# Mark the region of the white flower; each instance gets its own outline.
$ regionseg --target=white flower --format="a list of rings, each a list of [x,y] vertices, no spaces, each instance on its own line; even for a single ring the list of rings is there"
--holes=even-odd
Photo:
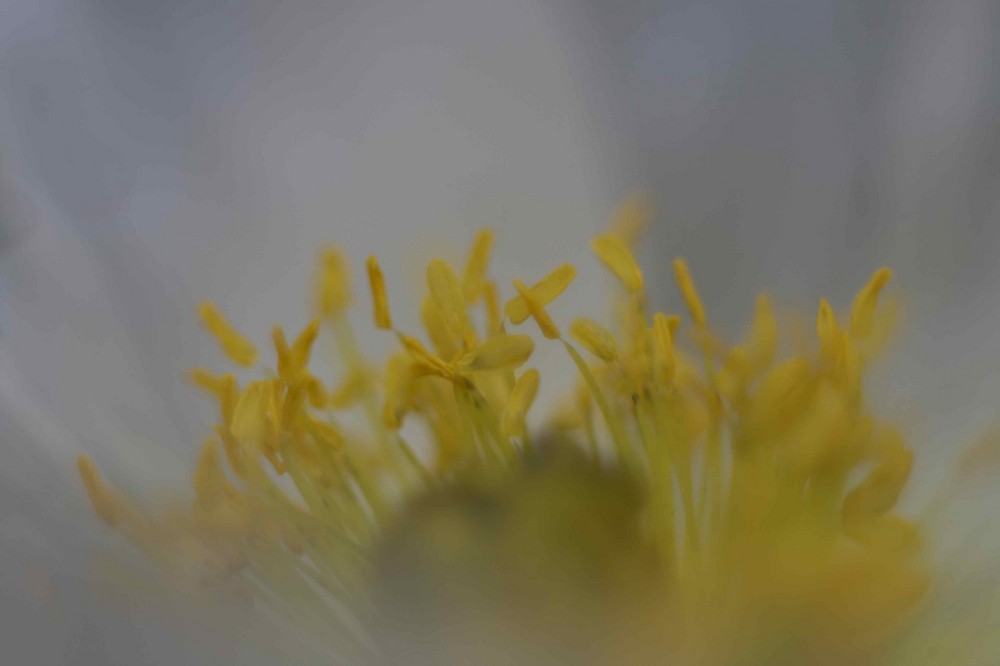
[[[273,12],[267,2],[214,11],[154,3],[117,14],[105,4],[20,1],[0,28],[0,160],[0,461],[0,549],[14,561],[0,575],[1,609],[17,609],[12,655],[35,662],[181,661],[173,634],[148,623],[137,636],[122,615],[95,602],[86,575],[103,545],[72,469],[73,454],[87,451],[116,483],[128,488],[177,487],[207,421],[180,376],[212,352],[196,341],[194,304],[211,297],[239,316],[240,328],[261,335],[275,321],[303,324],[300,292],[319,242],[339,242],[356,258],[376,249],[392,283],[404,285],[432,246],[482,222],[501,228],[517,262],[497,267],[504,275],[533,274],[580,253],[622,189],[635,184],[628,135],[608,132],[632,125],[631,99],[622,96],[588,21],[527,2],[441,1],[414,6],[402,0]],[[889,262],[912,293],[912,332],[895,358],[886,407],[905,416],[919,450],[914,508],[937,487],[956,449],[993,424],[1000,381],[995,325],[1000,306],[997,274],[989,268],[998,208],[978,191],[978,209],[963,209],[965,178],[992,180],[979,163],[974,99],[978,72],[991,70],[981,48],[989,25],[972,1],[955,14],[928,21],[946,48],[922,51],[920,38],[906,42],[905,84],[887,86],[890,112],[870,133],[892,135],[874,147],[849,132],[854,116],[837,113],[838,86],[814,82],[790,87],[792,149],[778,157],[769,138],[785,137],[763,95],[744,115],[743,97],[713,116],[723,90],[699,97],[697,126],[712,134],[735,116],[734,134],[761,140],[747,152],[706,149],[701,134],[648,136],[671,109],[641,107],[638,142],[669,186],[664,203],[668,221],[646,255],[684,253],[693,264],[729,268],[702,282],[703,296],[733,324],[755,289],[770,286],[803,302],[834,278]],[[889,164],[874,182],[891,196],[875,233],[850,221],[855,142],[863,165]],[[726,57],[739,57],[730,19],[710,15],[708,33],[726,37]],[[567,295],[564,311],[585,314],[593,294]],[[930,115],[919,113],[928,94],[935,100],[961,100]],[[635,85],[655,83],[656,63],[645,65]],[[937,73],[947,95],[925,85],[924,70]],[[710,58],[713,86],[730,74]],[[989,485],[977,498],[987,509],[997,504]],[[667,276],[647,268],[647,283]],[[888,133],[901,114],[905,131]],[[607,149],[623,142],[627,158]],[[942,180],[952,193],[935,194]]]
[[[564,52],[563,23],[528,2],[387,2],[283,5],[277,13],[266,3],[203,7],[142,3],[114,9],[100,3],[16,2],[4,10],[0,110],[3,180],[0,264],[0,548],[5,554],[2,605],[9,655],[17,662],[114,661],[193,659],[152,621],[133,632],[117,601],[109,606],[91,591],[95,558],[108,546],[95,528],[72,465],[76,452],[92,454],[109,476],[127,488],[180,488],[208,416],[186,385],[183,374],[212,353],[200,340],[194,306],[205,297],[223,302],[245,330],[264,335],[274,321],[296,322],[303,311],[302,288],[320,242],[340,242],[356,256],[377,245],[391,280],[401,285],[429,245],[485,220],[505,228],[505,242],[541,238],[506,271],[538,269],[553,255],[585,251],[587,237],[601,222],[622,188],[574,81],[579,63]],[[577,245],[554,245],[568,229]]]

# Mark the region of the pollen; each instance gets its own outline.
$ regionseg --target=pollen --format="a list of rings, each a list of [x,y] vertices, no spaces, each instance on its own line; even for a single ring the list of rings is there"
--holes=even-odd
[[[365,358],[356,344],[349,263],[335,247],[320,252],[311,322],[299,331],[276,326],[257,378],[238,381],[232,367],[257,364],[257,349],[209,302],[199,308],[201,319],[223,352],[218,367],[195,368],[188,378],[218,409],[194,464],[192,504],[160,516],[140,510],[102,480],[91,458],[78,458],[78,473],[95,512],[171,572],[197,587],[234,590],[291,621],[340,663],[378,663],[389,610],[380,601],[427,579],[427,612],[409,616],[417,628],[441,618],[476,618],[503,640],[533,645],[555,631],[588,654],[619,655],[609,663],[678,663],[706,666],[779,663],[874,664],[898,652],[934,581],[924,550],[924,527],[898,510],[915,463],[901,427],[878,414],[868,401],[865,378],[891,320],[889,269],[876,270],[846,309],[826,299],[785,321],[761,293],[744,334],[733,341],[713,330],[686,263],[676,258],[671,269],[688,316],[650,310],[646,279],[631,250],[651,213],[642,199],[620,206],[609,230],[593,241],[591,250],[624,290],[609,323],[578,316],[568,322],[569,340],[548,308],[574,281],[577,269],[564,263],[530,287],[519,279],[503,291],[489,271],[495,236],[487,229],[476,234],[460,273],[444,258],[427,265],[416,328],[391,319],[384,273],[373,255],[365,263],[375,325],[394,349],[384,362]],[[542,334],[539,345],[567,356],[576,376],[552,376],[528,367],[537,346],[530,335],[511,331],[531,318]],[[415,662],[438,663],[423,652],[455,634],[433,626],[435,639],[407,642]],[[536,404],[541,380],[567,392],[552,413]],[[475,655],[447,645],[459,663],[484,663]],[[406,582],[385,566],[404,558]]]

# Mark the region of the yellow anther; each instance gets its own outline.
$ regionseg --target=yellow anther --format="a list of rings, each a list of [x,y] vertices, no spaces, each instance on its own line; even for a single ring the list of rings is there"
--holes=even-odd
[[[563,264],[533,286],[529,290],[536,303],[543,307],[551,302],[563,292],[575,278],[576,272],[574,266]],[[514,298],[507,302],[504,308],[504,314],[514,324],[522,324],[531,314],[523,295]]]
[[[272,399],[275,405],[275,409],[279,414],[277,421],[282,431],[299,431],[306,414],[305,404],[308,397],[304,382],[297,382],[288,386],[284,396],[279,402],[279,392],[272,393]]]
[[[584,427],[586,420],[586,415],[580,409],[577,403],[573,400],[567,398],[557,403],[548,416],[546,422],[547,427],[557,430],[566,431],[576,430]]]
[[[487,335],[491,337],[502,333],[502,317],[500,309],[500,305],[499,294],[495,283],[489,281],[485,288],[484,295],[487,323]]]
[[[438,356],[448,360],[454,359],[461,351],[461,338],[455,335],[450,328],[440,307],[429,294],[421,303],[420,315],[425,330]]]
[[[318,336],[320,325],[319,319],[312,321],[307,325],[296,339],[292,346],[291,352],[294,365],[296,372],[300,372],[306,369],[310,360],[313,347]]]
[[[261,380],[250,383],[240,397],[236,405],[230,430],[237,439],[243,441],[260,441],[264,439],[271,433],[272,417],[272,402],[273,382],[269,380]]]
[[[518,378],[504,408],[501,424],[501,437],[508,438],[514,436],[523,436],[525,428],[525,417],[535,398],[539,387],[540,379],[539,371],[533,369],[528,369]]]
[[[640,268],[627,244],[620,237],[612,235],[604,235],[594,238],[591,242],[591,247],[596,256],[601,260],[610,271],[614,273],[626,288],[632,292],[641,292],[643,287],[643,276]]]
[[[404,347],[423,370],[431,374],[435,374],[447,378],[452,378],[454,375],[454,371],[451,365],[428,351],[418,339],[408,335],[400,334],[399,338]]]
[[[591,353],[606,362],[613,362],[617,356],[617,346],[614,338],[610,332],[591,319],[581,317],[573,321],[570,330],[570,335]]]
[[[679,258],[673,260],[673,271],[676,284],[682,295],[693,321],[698,327],[702,328],[706,326],[706,318],[703,304],[698,294],[688,268],[684,260]]]
[[[826,299],[821,299],[818,310],[817,317],[817,332],[820,342],[822,355],[829,360],[836,361],[839,349],[839,331],[835,316],[830,305]]]
[[[291,350],[286,337],[283,327],[277,325],[272,328],[272,339],[276,355],[278,375],[287,381],[292,379],[293,369],[293,362]]]
[[[119,517],[120,501],[115,495],[104,483],[100,476],[92,459],[85,455],[79,455],[76,460],[78,472],[84,485],[92,506],[99,517],[110,526],[114,526],[118,523]]]
[[[204,301],[199,307],[199,314],[205,327],[217,340],[226,356],[239,365],[249,367],[255,363],[257,356],[257,351],[253,343],[237,331],[214,304]]]
[[[718,374],[718,381],[720,392],[728,398],[741,398],[743,390],[750,377],[750,358],[746,346],[734,346],[728,352]]]
[[[309,431],[319,444],[328,450],[334,452],[341,450],[344,445],[344,439],[342,434],[332,424],[322,421],[313,419],[309,421],[308,428]]]
[[[912,470],[913,458],[912,452],[906,449],[898,432],[891,431],[883,435],[876,452],[880,459],[877,465],[861,483],[847,494],[844,500],[843,515],[845,522],[851,523],[861,522],[872,519],[884,514],[895,506]]]
[[[559,339],[561,335],[558,328],[545,310],[544,305],[535,298],[534,293],[526,288],[522,282],[515,280],[514,284],[530,315],[535,321],[539,328],[547,339]]]
[[[222,423],[229,425],[237,397],[237,385],[235,377],[231,374],[221,375],[216,374],[202,368],[194,368],[190,373],[190,377],[193,383],[215,396],[219,403]]]
[[[232,374],[223,376],[220,396],[219,400],[220,404],[221,423],[227,428],[231,425],[235,412],[236,405],[239,397],[239,392],[237,380]]]
[[[802,474],[817,474],[828,468],[837,458],[837,454],[844,451],[849,435],[851,423],[851,415],[844,393],[829,384],[821,384],[816,391],[813,399],[804,406],[803,413],[795,426],[789,425],[791,445],[787,452],[790,468]]]
[[[351,369],[338,387],[334,390],[330,396],[329,402],[331,406],[337,409],[343,409],[351,406],[361,400],[365,393],[369,381],[367,369],[361,367]]]
[[[311,352],[319,331],[320,320],[313,320],[302,332],[291,346],[289,346],[283,328],[276,325],[272,330],[272,337],[276,353],[278,374],[285,382],[293,382],[304,372],[311,356]]]
[[[218,442],[213,438],[209,438],[203,444],[193,476],[193,485],[196,497],[195,504],[197,508],[206,511],[210,511],[220,504],[225,496],[225,481],[218,450]]]
[[[673,335],[676,325],[672,327],[669,318],[662,313],[656,313],[653,318],[652,336],[654,357],[658,370],[666,381],[672,380],[676,369],[676,354],[674,346]]]
[[[713,418],[711,411],[704,401],[700,398],[687,395],[681,395],[680,400],[682,405],[683,423],[687,437],[690,439],[695,439],[701,436],[708,428]]]
[[[753,320],[747,346],[747,355],[756,370],[771,364],[777,342],[777,327],[769,299],[766,294],[759,294],[756,300]]]
[[[383,273],[374,254],[367,259],[366,266],[372,295],[374,311],[374,322],[376,327],[383,330],[392,330],[392,323]]]
[[[430,296],[440,310],[444,325],[455,339],[462,340],[467,328],[467,319],[465,299],[457,277],[451,267],[445,262],[441,260],[434,260],[428,266],[426,275]]]
[[[247,478],[247,466],[243,444],[234,436],[230,429],[231,418],[225,425],[216,425],[214,429],[221,441],[222,441],[227,460],[234,473],[241,478]]]
[[[488,340],[466,354],[459,360],[458,365],[461,370],[465,372],[500,370],[511,370],[523,364],[530,356],[534,348],[534,343],[528,335],[510,334],[497,336]]]
[[[852,336],[856,339],[864,339],[871,333],[874,314],[880,293],[891,278],[892,274],[891,270],[883,267],[876,270],[868,282],[857,294],[852,304],[850,328]]]
[[[681,321],[681,317],[678,315],[664,315],[666,325],[672,337],[676,339],[676,333],[679,328]]]
[[[316,290],[316,310],[320,316],[330,318],[337,317],[347,309],[351,302],[350,277],[348,263],[339,250],[333,247],[329,247],[323,250],[320,260],[320,270]]]
[[[839,337],[840,343],[839,347],[840,375],[846,389],[854,391],[859,390],[862,369],[861,368],[861,358],[855,341],[849,333],[845,330],[841,330]]]
[[[386,370],[384,386],[384,402],[382,418],[384,425],[392,429],[397,429],[401,426],[403,418],[410,405],[414,380],[413,362],[405,355],[398,354],[390,358]]]
[[[646,229],[652,216],[652,206],[647,196],[640,193],[634,193],[622,201],[616,209],[612,217],[610,228],[610,233],[620,238],[628,247],[634,247],[639,237]]]
[[[877,552],[906,557],[918,551],[924,543],[920,529],[914,523],[896,515],[886,514],[860,524],[852,524],[845,526],[851,535],[861,543]]]
[[[193,383],[207,392],[218,398],[222,396],[225,382],[225,375],[220,375],[203,368],[197,367],[190,370],[189,377]]]
[[[330,397],[321,381],[315,377],[310,377],[306,383],[306,389],[310,404],[316,409],[323,409],[330,403]]]
[[[794,357],[771,368],[761,379],[756,392],[753,411],[756,425],[777,425],[783,422],[789,412],[793,410],[809,397],[808,389],[811,383],[812,371],[808,361],[801,357]]]
[[[465,298],[468,303],[475,303],[482,296],[486,286],[486,275],[494,240],[493,232],[487,228],[483,228],[478,233],[471,248],[464,270],[462,280],[462,286]]]

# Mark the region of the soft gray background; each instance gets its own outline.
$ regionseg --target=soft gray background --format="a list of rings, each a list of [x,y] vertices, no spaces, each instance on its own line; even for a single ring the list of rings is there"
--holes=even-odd
[[[107,538],[80,501],[71,456],[88,450],[115,481],[133,489],[179,483],[208,421],[179,376],[188,366],[213,359],[191,313],[199,298],[215,298],[248,331],[263,340],[272,321],[303,323],[307,281],[318,242],[340,242],[359,265],[374,250],[387,268],[397,321],[415,322],[412,280],[432,252],[458,259],[478,225],[500,229],[496,269],[500,278],[539,276],[560,260],[579,263],[582,277],[555,312],[603,311],[586,243],[625,191],[640,186],[654,193],[661,213],[643,253],[647,272],[664,305],[676,307],[665,266],[674,254],[687,256],[715,321],[735,333],[761,287],[792,303],[811,304],[822,294],[843,305],[877,265],[892,265],[909,303],[909,332],[898,349],[883,402],[908,423],[911,438],[925,454],[919,480],[926,490],[965,441],[994,422],[1000,386],[1000,338],[994,332],[1000,310],[1000,113],[1000,6],[990,0],[590,2],[457,0],[326,2],[103,0],[0,0],[0,642],[13,663],[204,663],[216,658],[145,610],[130,613],[86,580]],[[559,357],[539,354],[542,370],[564,368]],[[375,352],[386,342],[374,337],[364,343]]]

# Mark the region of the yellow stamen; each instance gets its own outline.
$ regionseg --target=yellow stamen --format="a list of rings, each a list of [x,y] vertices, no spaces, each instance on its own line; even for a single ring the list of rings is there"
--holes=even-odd
[[[291,356],[296,373],[304,372],[309,363],[312,350],[319,333],[320,322],[317,318],[307,325],[296,339],[291,348]]]
[[[345,443],[343,435],[332,425],[323,421],[313,420],[309,424],[309,431],[317,440],[322,446],[332,452],[338,451],[344,447]]]
[[[534,344],[528,335],[510,334],[495,337],[483,343],[463,356],[458,363],[459,368],[466,372],[497,370],[511,370],[523,364],[530,356],[534,348]]]
[[[272,340],[275,350],[278,372],[281,377],[287,381],[294,379],[293,374],[293,362],[291,350],[289,345],[283,328],[279,325],[272,328]]]
[[[92,506],[99,517],[110,526],[114,526],[118,523],[119,517],[120,500],[116,496],[103,482],[92,459],[85,455],[79,455],[76,460],[78,472],[83,482]]]
[[[571,325],[570,335],[585,348],[594,355],[606,362],[613,362],[617,356],[617,346],[611,333],[594,321],[588,318],[576,318]]]
[[[450,360],[456,358],[461,353],[462,341],[451,329],[441,308],[429,294],[422,302],[420,313],[424,328],[439,358]]]
[[[218,375],[201,368],[194,368],[190,374],[191,380],[198,386],[210,393],[218,400],[220,407],[221,421],[226,425],[230,424],[238,393],[236,377],[232,374]]]
[[[257,351],[254,345],[234,328],[217,307],[209,302],[203,302],[199,307],[199,313],[203,323],[208,330],[216,339],[224,352],[231,360],[239,365],[249,367],[255,363],[257,356]]]
[[[274,383],[269,380],[260,380],[249,384],[237,402],[230,431],[238,440],[245,441],[259,442],[267,438],[271,434],[273,421],[272,403]]]
[[[563,292],[575,278],[576,272],[574,267],[564,263],[528,290],[536,303],[540,306],[544,306],[551,302]],[[531,314],[523,295],[514,298],[507,302],[504,308],[504,314],[514,324],[518,325],[524,322]]]
[[[225,492],[224,476],[216,440],[209,438],[203,444],[193,476],[193,486],[196,497],[196,506],[201,510],[210,511],[219,505],[224,498]]]
[[[501,433],[504,438],[515,436],[523,436],[525,428],[524,419],[536,396],[539,387],[540,377],[538,371],[532,368],[525,371],[517,380],[504,409],[501,425]]]
[[[673,379],[676,368],[676,353],[674,348],[673,333],[677,325],[671,326],[671,319],[662,313],[656,313],[653,318],[653,326],[652,330],[654,358],[660,373],[666,383]]]
[[[199,387],[218,398],[223,394],[226,376],[217,374],[203,368],[196,367],[190,371],[189,376],[192,382]]]
[[[466,333],[468,326],[465,299],[457,277],[451,267],[445,262],[441,260],[434,260],[428,265],[426,277],[430,295],[439,308],[444,325],[455,340],[462,340]]]
[[[680,291],[694,323],[700,328],[706,327],[706,319],[704,307],[695,287],[688,268],[683,259],[678,258],[673,261],[673,270],[675,281]]]
[[[748,357],[755,371],[770,364],[773,357],[777,341],[777,327],[769,299],[766,294],[759,294],[756,300],[754,315],[747,347]]]
[[[373,300],[374,312],[374,322],[376,327],[383,330],[391,330],[393,326],[390,314],[388,299],[386,291],[384,276],[375,256],[373,255],[368,258],[366,265]]]
[[[488,227],[479,231],[472,245],[462,277],[462,286],[465,298],[468,303],[476,303],[483,294],[486,287],[486,275],[490,257],[494,242],[493,232]]]
[[[329,405],[336,409],[344,409],[352,406],[363,400],[367,390],[369,378],[367,368],[359,366],[351,369],[340,383],[329,396]]]
[[[821,346],[821,352],[824,357],[831,361],[836,361],[837,357],[839,336],[839,331],[835,316],[830,305],[825,299],[821,298],[817,316],[817,332]]]
[[[623,200],[612,216],[612,221],[610,227],[610,233],[618,237],[629,247],[634,247],[640,237],[647,227],[652,216],[652,205],[648,198],[640,193],[634,193]]]
[[[874,313],[880,293],[891,278],[892,272],[887,267],[876,270],[868,282],[859,292],[852,303],[850,328],[852,336],[856,339],[865,339],[871,332]]]
[[[317,377],[311,377],[307,380],[306,387],[310,403],[314,409],[321,409],[327,406],[330,402],[331,398],[323,384]]]
[[[886,513],[895,505],[909,477],[913,463],[913,453],[905,448],[901,435],[894,431],[889,431],[883,435],[877,446],[878,464],[860,484],[848,493],[844,500],[843,514],[845,522],[850,525],[876,518]]]
[[[289,347],[283,328],[279,326],[272,328],[272,338],[275,348],[277,360],[278,373],[282,380],[291,383],[296,381],[305,372],[310,359],[312,348],[319,333],[319,320],[314,320],[302,331],[293,344]]]
[[[316,290],[316,309],[319,315],[325,318],[335,318],[344,312],[351,304],[350,277],[348,263],[339,250],[333,247],[327,247],[321,255],[321,268]]]
[[[409,335],[401,334],[398,337],[406,349],[414,359],[426,372],[448,378],[452,378],[454,374],[452,366],[439,358],[427,350],[419,340]]]
[[[643,288],[643,275],[629,247],[619,236],[605,235],[594,238],[591,243],[592,250],[610,271],[614,273],[626,288],[633,293],[641,292]]]
[[[385,382],[385,399],[382,416],[385,426],[391,429],[397,429],[401,426],[403,418],[410,406],[414,380],[413,364],[411,360],[404,355],[398,355],[391,358],[387,367]]]
[[[499,302],[500,304],[499,294],[495,283],[488,282],[484,291],[485,297],[485,304],[487,320],[487,332],[489,336],[494,336],[502,333],[502,319]]]
[[[559,339],[561,335],[558,328],[545,310],[543,304],[535,298],[534,293],[526,288],[522,282],[515,280],[514,284],[530,315],[535,321],[539,328],[547,339]]]
[[[632,294],[618,300],[616,335],[592,319],[576,318],[569,331],[579,346],[564,340],[546,308],[575,278],[574,267],[562,265],[530,289],[515,280],[516,295],[502,310],[514,325],[532,317],[546,338],[560,340],[580,375],[571,397],[546,423],[593,461],[600,476],[626,476],[636,485],[634,552],[626,554],[626,571],[641,561],[640,598],[623,589],[622,622],[649,621],[627,639],[657,641],[649,653],[684,663],[718,666],[736,659],[780,663],[879,663],[892,632],[916,610],[926,587],[921,529],[895,512],[914,460],[896,429],[874,418],[861,388],[885,325],[876,303],[890,273],[879,270],[855,298],[849,327],[823,299],[814,318],[820,353],[806,315],[794,356],[779,356],[778,325],[766,295],[758,297],[749,333],[737,346],[709,328],[704,308],[683,260],[673,262],[674,276],[694,323],[694,336],[680,335],[680,317],[647,311],[642,275],[630,250],[647,211],[634,200],[623,204],[610,231],[593,242],[598,258]],[[497,287],[486,272],[494,236],[486,229],[476,237],[460,280],[444,260],[430,262],[420,315],[429,344],[393,328],[383,274],[374,256],[366,263],[377,328],[395,330],[400,345],[380,372],[361,355],[346,314],[350,298],[346,261],[332,248],[321,255],[313,321],[290,343],[281,327],[272,330],[278,374],[262,367],[263,378],[240,387],[234,376],[195,368],[190,379],[219,403],[218,421],[202,448],[193,476],[194,502],[188,510],[148,519],[102,481],[89,457],[76,462],[95,512],[172,571],[195,569],[198,580],[237,584],[323,641],[336,634],[336,654],[347,663],[371,662],[371,578],[381,576],[377,545],[397,517],[418,515],[421,493],[481,483],[511,519],[477,521],[465,544],[461,510],[440,530],[431,525],[420,551],[449,564],[466,552],[510,552],[542,573],[577,566],[547,551],[568,527],[591,546],[618,552],[627,526],[607,523],[603,509],[626,499],[617,493],[590,499],[567,474],[567,489],[550,483],[510,492],[510,478],[545,470],[551,462],[528,452],[543,441],[525,420],[539,391],[540,373],[533,368],[516,375],[534,351],[531,336],[506,334]],[[201,315],[227,354],[242,364],[253,363],[253,347],[208,303]],[[309,369],[322,322],[328,326],[343,371],[323,382]],[[482,299],[487,332],[477,341],[478,313],[467,308]],[[572,502],[588,505],[584,529],[572,521]],[[599,606],[615,604],[617,584],[599,594]],[[603,560],[589,563],[582,572],[605,570]],[[424,526],[403,519],[400,527],[420,531]],[[532,586],[545,586],[546,575],[532,576]],[[600,360],[585,360],[581,346]]]

